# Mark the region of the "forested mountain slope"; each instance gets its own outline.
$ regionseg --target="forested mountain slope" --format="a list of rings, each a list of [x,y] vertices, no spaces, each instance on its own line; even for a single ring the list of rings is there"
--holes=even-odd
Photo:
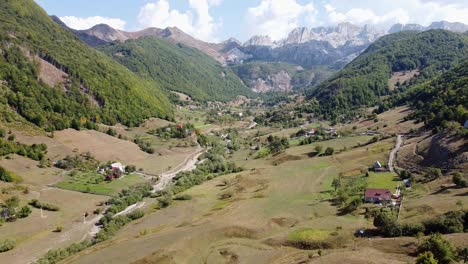
[[[465,35],[442,30],[432,30],[423,32],[402,32],[388,35],[381,38],[374,43],[362,54],[349,64],[342,70],[317,87],[309,90],[308,98],[317,98],[319,104],[316,108],[319,113],[330,118],[346,113],[361,106],[373,105],[378,101],[380,96],[389,95],[389,80],[393,73],[414,70],[418,71],[417,77],[411,80],[411,84],[427,80],[448,69],[468,55],[468,41]]]
[[[110,44],[99,47],[99,49],[137,74],[147,79],[150,79],[168,90],[186,93],[196,100],[203,101],[215,100],[224,101],[232,99],[239,95],[244,95],[248,96],[253,94],[249,88],[243,84],[241,80],[236,76],[230,68],[224,67],[218,62],[201,51],[187,46],[183,44],[173,44],[166,40],[156,37],[145,37],[137,39],[129,40],[122,43],[115,42]]]
[[[468,119],[468,57],[457,66],[440,76],[428,82],[411,87],[401,96],[395,100],[401,103],[409,102],[415,111],[411,117],[416,118],[423,122],[431,128],[461,127]]]
[[[99,52],[87,46],[76,38],[73,34],[58,25],[32,0],[5,0],[0,2],[0,94],[0,103],[12,108],[28,120],[48,130],[63,129],[68,127],[91,126],[93,122],[113,123],[120,122],[130,126],[138,124],[146,118],[153,117],[171,118],[173,113],[170,103],[165,94],[157,84],[143,80],[121,65]]]

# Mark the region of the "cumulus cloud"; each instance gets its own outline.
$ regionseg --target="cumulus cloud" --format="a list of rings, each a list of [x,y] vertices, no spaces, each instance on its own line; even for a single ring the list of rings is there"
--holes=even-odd
[[[304,5],[302,5],[295,0],[262,0],[258,6],[252,7],[247,10],[247,26],[250,34],[257,35],[269,35],[274,41],[284,37],[293,29],[299,26],[301,19],[306,19],[310,22],[314,21],[315,10],[312,2]]]
[[[393,24],[398,23],[407,24],[410,20],[408,13],[404,10],[400,8],[395,9],[387,12],[381,15],[377,15],[372,9],[368,8],[353,8],[345,12],[338,12],[335,7],[327,3],[324,7],[327,13],[327,18],[331,24],[335,24],[343,22],[350,22],[354,24],[361,25],[368,24],[379,25],[383,25],[387,26]]]
[[[122,30],[125,29],[126,21],[123,20],[118,18],[113,18],[97,16],[82,18],[83,17],[69,16],[62,16],[64,17],[60,17],[60,18],[68,27],[79,30],[89,29],[95,25],[100,24],[106,24],[114,28]]]
[[[215,33],[220,28],[220,22],[214,20],[209,11],[210,7],[221,4],[221,0],[189,0],[190,10],[183,12],[171,8],[169,2],[166,0],[159,0],[145,4],[141,9],[138,16],[138,21],[141,27],[156,27],[160,28],[171,27],[178,27],[183,31],[197,38],[207,41],[216,41]]]
[[[348,8],[344,8],[341,1],[337,0],[331,0],[322,6],[325,13],[323,17],[324,22],[328,24],[334,24],[342,22],[349,22],[360,25],[367,24],[371,24],[385,28],[387,28],[395,23],[415,23],[427,25],[434,21],[445,20],[451,22],[459,22],[468,23],[468,2],[464,1],[448,0],[382,0],[377,2],[373,1],[360,1],[352,6],[348,6]]]

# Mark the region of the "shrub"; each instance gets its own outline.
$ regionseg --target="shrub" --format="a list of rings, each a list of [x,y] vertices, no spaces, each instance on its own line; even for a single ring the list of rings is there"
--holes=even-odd
[[[108,128],[106,132],[106,134],[110,135],[111,136],[115,137],[117,134],[116,130],[112,128]]]
[[[162,208],[169,207],[167,206],[171,205],[173,201],[172,196],[168,195],[163,195],[165,196],[160,197],[158,200]]]
[[[328,156],[333,155],[335,151],[334,148],[330,147],[327,147],[324,153],[324,154]]]
[[[135,172],[136,170],[136,166],[134,165],[127,165],[125,168],[126,173],[130,173],[128,174]]]
[[[456,184],[457,187],[463,188],[468,186],[468,182],[467,181],[464,177],[463,174],[457,172],[457,173],[454,174],[452,179],[454,184]]]
[[[416,259],[416,264],[438,264],[437,260],[435,259],[433,254],[431,253],[433,252],[424,252],[419,254],[417,260]]]
[[[14,240],[10,239],[6,239],[2,241],[0,241],[0,252],[5,252],[11,250],[16,246],[16,242]]]
[[[142,218],[144,215],[144,211],[140,210],[136,210],[132,212],[127,215],[127,216],[131,221]]]
[[[18,213],[18,217],[21,218],[25,218],[30,215],[32,211],[30,207],[26,205],[22,207]]]
[[[455,249],[453,245],[448,241],[443,238],[440,234],[436,233],[437,234],[433,234],[418,247],[417,252],[420,253],[431,252],[436,260],[441,264],[448,264],[455,260]]]
[[[379,231],[383,236],[388,237],[397,237],[402,235],[402,230],[399,224],[397,223],[396,218],[391,212],[383,211],[379,211],[376,215],[374,219],[374,226],[378,228]]]
[[[413,224],[405,224],[401,225],[401,232],[403,236],[415,236],[420,233],[424,233],[425,229],[424,225],[417,223]]]
[[[75,243],[65,248],[61,249],[57,249],[48,251],[47,254],[40,258],[36,263],[39,264],[54,264],[58,263],[66,258],[83,250],[92,245],[92,241],[86,240],[84,241],[79,243]]]
[[[440,233],[444,234],[453,233],[464,232],[464,227],[467,223],[465,222],[466,216],[465,212],[461,211],[451,211],[437,217],[424,222],[424,225],[426,230],[426,234],[435,233]]]
[[[34,199],[30,201],[29,204],[30,205],[34,207],[39,209],[42,208],[43,210],[54,211],[58,211],[61,209],[57,206],[52,204],[44,203],[41,202],[36,199]]]
[[[55,230],[52,232],[58,232],[59,233],[63,231],[63,226],[56,226]]]
[[[192,198],[192,196],[188,194],[184,194],[182,195],[178,195],[173,199],[176,200],[191,200]]]
[[[0,166],[0,181],[8,182],[12,182],[13,181],[13,177],[11,176],[10,172],[5,169],[4,168]]]

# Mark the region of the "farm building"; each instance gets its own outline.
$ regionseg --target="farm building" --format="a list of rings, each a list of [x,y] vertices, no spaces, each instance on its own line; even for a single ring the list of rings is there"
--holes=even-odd
[[[391,200],[391,191],[387,189],[377,189],[368,188],[365,192],[365,197],[364,199],[366,203],[375,203],[390,202]]]
[[[383,167],[379,161],[375,161],[373,167],[375,172],[384,172],[388,170],[384,167],[384,165]]]
[[[123,173],[124,171],[125,173],[125,166],[118,162],[114,163],[113,163],[109,166],[111,170],[118,170]]]

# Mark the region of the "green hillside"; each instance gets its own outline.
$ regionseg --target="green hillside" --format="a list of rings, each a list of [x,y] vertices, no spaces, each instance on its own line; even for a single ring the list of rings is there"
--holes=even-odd
[[[392,73],[416,69],[420,71],[418,77],[411,82],[416,83],[429,79],[446,70],[463,58],[468,55],[468,40],[464,35],[441,30],[433,30],[424,32],[402,32],[388,35],[383,37],[370,46],[366,51],[349,64],[345,68],[317,87],[309,90],[308,98],[315,97],[319,103],[315,108],[317,112],[328,118],[333,118],[340,114],[346,113],[361,106],[370,106],[375,104],[381,96],[390,94],[388,83]]]
[[[0,103],[11,107],[28,120],[48,130],[63,129],[68,127],[91,126],[93,122],[101,122],[110,124],[119,122],[132,126],[142,122],[145,118],[152,117],[171,118],[173,113],[171,106],[165,94],[158,85],[141,79],[127,69],[101,53],[85,45],[69,32],[52,21],[46,13],[32,0],[5,0],[0,2],[0,94]],[[49,62],[69,75],[65,82],[55,87],[50,87],[38,78],[40,70],[39,57]]]
[[[305,69],[300,66],[282,62],[250,62],[233,66],[232,68],[237,75],[242,79],[244,83],[249,84],[260,78],[271,82],[271,76],[282,71],[286,72],[291,78],[291,84],[295,89],[299,88],[303,88],[307,86],[313,86],[318,84],[330,77],[333,71],[325,67],[315,67],[312,69]]]
[[[180,92],[190,95],[193,99],[201,101],[226,101],[234,98],[239,95],[244,95],[249,96],[253,94],[230,69],[226,68],[210,57],[197,49],[180,44],[175,45],[163,39],[154,37],[147,37],[135,40],[129,40],[124,43],[114,43],[98,48],[102,51],[134,72],[143,77],[154,81],[163,87],[168,90]]]

